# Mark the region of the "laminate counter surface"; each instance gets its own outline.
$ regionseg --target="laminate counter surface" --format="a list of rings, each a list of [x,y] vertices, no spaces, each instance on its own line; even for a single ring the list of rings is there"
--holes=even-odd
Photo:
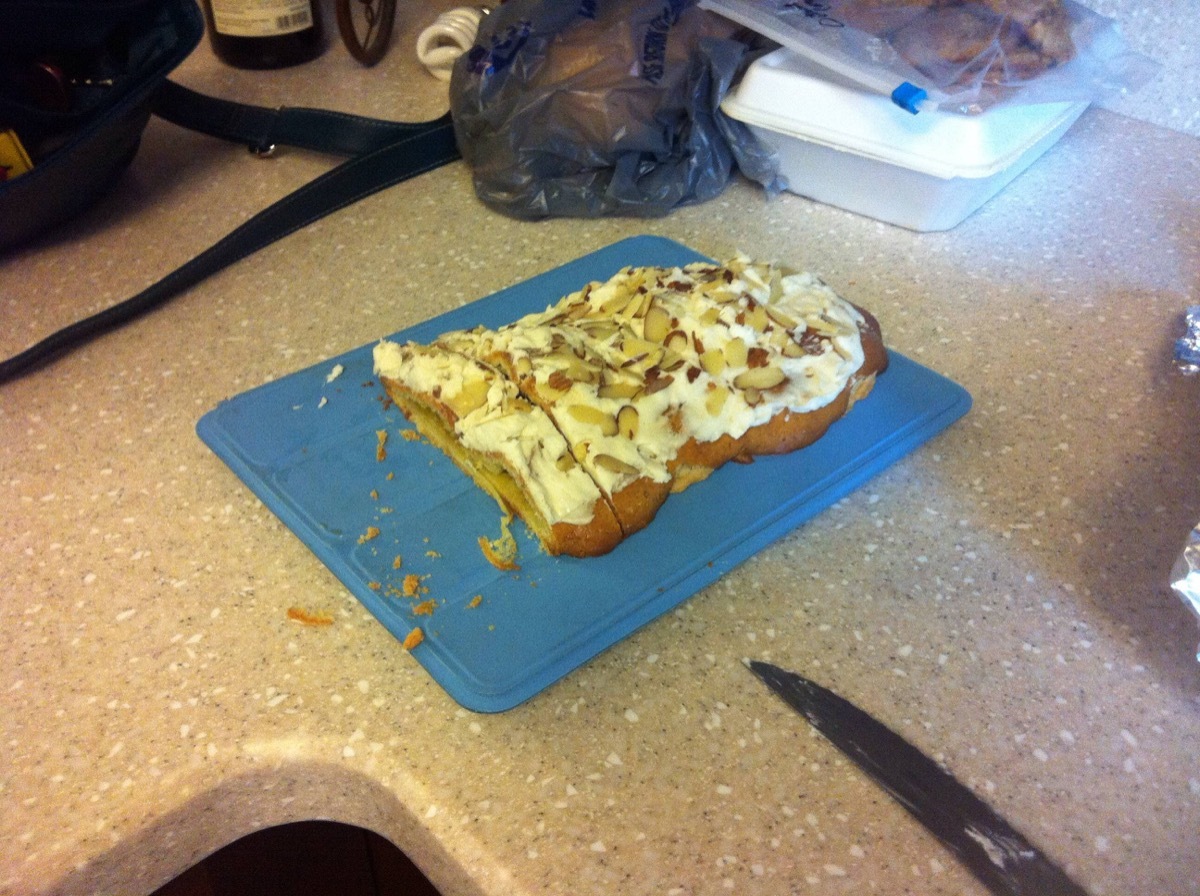
[[[1167,585],[1170,569],[1200,515],[1200,378],[1184,377],[1170,362],[1186,306],[1200,302],[1200,144],[1194,136],[1093,109],[1043,159],[956,230],[921,236],[788,195],[768,200],[757,187],[736,181],[719,199],[658,219],[511,221],[480,206],[463,163],[453,163],[358,203],[246,259],[148,316],[0,389],[0,802],[0,893],[147,893],[224,844],[263,826],[319,817],[361,825],[392,839],[445,894],[983,893],[952,856],[746,671],[744,658],[767,659],[829,685],[939,759],[1096,894],[1200,893],[1200,778],[1195,747],[1200,741],[1200,627]],[[516,709],[488,716],[462,710],[194,434],[197,419],[223,400],[638,233],[665,235],[716,258],[740,250],[813,271],[878,316],[889,345],[967,387],[973,410],[938,438],[679,606]],[[334,160],[295,151],[257,162],[240,149],[154,121],[119,193],[56,235],[6,258],[0,268],[0,349],[5,355],[154,281],[260,208],[328,168]],[[402,54],[366,73],[336,47],[311,67],[255,77],[218,66],[202,47],[177,75],[188,86],[255,102],[321,105],[415,121],[441,114],[445,91]],[[305,626],[287,617],[293,605],[332,617],[331,626]]]

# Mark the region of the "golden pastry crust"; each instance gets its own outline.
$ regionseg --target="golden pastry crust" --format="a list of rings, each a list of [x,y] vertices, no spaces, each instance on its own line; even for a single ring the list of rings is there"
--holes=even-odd
[[[544,548],[552,555],[565,555],[577,557],[591,557],[604,555],[612,551],[628,534],[612,506],[601,498],[594,503],[592,520],[585,524],[573,524],[558,522],[551,525],[549,537],[538,537]]]
[[[604,283],[591,283],[546,309],[494,330],[483,328],[445,333],[429,346],[380,344],[375,365],[390,395],[428,437],[509,510],[525,519],[549,552],[595,557],[649,524],[669,495],[697,483],[726,462],[791,451],[812,443],[869,390],[888,362],[877,322],[809,274],[790,274],[739,256],[722,265],[699,263],[680,268],[627,268]]]

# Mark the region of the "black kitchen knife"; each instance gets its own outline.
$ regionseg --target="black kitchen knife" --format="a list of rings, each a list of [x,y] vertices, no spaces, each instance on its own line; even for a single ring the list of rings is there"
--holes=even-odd
[[[957,856],[990,891],[1001,896],[1087,896],[1087,892],[963,784],[897,734],[843,698],[801,676],[764,662],[752,661],[748,664],[753,672],[882,787]]]

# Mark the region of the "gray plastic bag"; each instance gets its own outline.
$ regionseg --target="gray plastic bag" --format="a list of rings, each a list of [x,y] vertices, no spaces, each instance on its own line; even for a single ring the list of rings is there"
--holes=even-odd
[[[777,192],[775,158],[739,123],[723,115],[718,106],[749,53],[747,45],[732,38],[735,26],[687,0],[653,3],[625,0],[510,0],[482,21],[474,47],[458,60],[451,78],[451,108],[459,149],[472,169],[477,196],[492,208],[517,218],[626,216],[661,216],[682,205],[708,200],[719,194],[738,170]]]

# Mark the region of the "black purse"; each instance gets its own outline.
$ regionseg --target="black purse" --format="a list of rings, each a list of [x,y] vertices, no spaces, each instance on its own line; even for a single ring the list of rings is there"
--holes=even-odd
[[[111,188],[134,157],[151,113],[194,130],[263,150],[281,144],[351,157],[346,161],[249,219],[219,242],[135,296],[49,336],[28,349],[0,363],[0,384],[22,375],[67,350],[135,318],[240,258],[354,201],[459,157],[450,116],[419,123],[393,122],[316,109],[258,107],[205,96],[167,80],[169,75],[199,43],[205,26],[195,0],[0,0],[0,158],[5,176],[0,179],[0,254],[75,216]]]
[[[0,0],[0,126],[18,156],[22,153],[32,165],[26,172],[6,156],[5,177],[0,183],[0,251],[7,250],[72,217],[106,192],[134,157],[158,88],[199,43],[205,27],[199,10],[193,2],[162,2],[158,0],[96,0],[59,3],[31,0]]]

